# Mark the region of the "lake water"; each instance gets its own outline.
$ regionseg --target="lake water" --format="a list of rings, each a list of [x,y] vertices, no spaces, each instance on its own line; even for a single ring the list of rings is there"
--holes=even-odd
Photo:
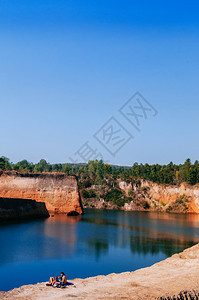
[[[88,209],[83,216],[70,217],[64,216],[57,216],[42,220],[33,221],[0,225],[0,291],[8,290],[21,285],[47,281],[50,276],[59,275],[62,271],[66,273],[69,279],[80,277],[83,278],[103,274],[105,275],[114,272],[132,271],[140,268],[149,266],[199,242],[199,215],[193,214],[188,215],[166,214],[161,214],[149,212],[136,212],[112,211]]]

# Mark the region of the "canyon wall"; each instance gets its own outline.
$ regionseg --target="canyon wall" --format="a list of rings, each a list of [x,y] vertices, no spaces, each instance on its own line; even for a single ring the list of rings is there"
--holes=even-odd
[[[0,197],[8,198],[29,199],[34,200],[37,202],[44,202],[48,211],[52,213],[77,214],[82,214],[81,202],[78,190],[77,181],[74,176],[67,176],[63,174],[55,173],[29,174],[23,174],[13,171],[8,172],[3,172],[0,176]]]
[[[0,198],[0,222],[2,221],[6,221],[24,219],[31,219],[49,217],[49,214],[46,208],[45,203],[41,202],[37,202],[34,200],[27,199],[7,198]]]
[[[119,209],[129,211],[142,211],[146,210],[153,211],[158,211],[176,213],[199,213],[199,184],[192,186],[186,183],[182,183],[180,186],[176,185],[158,184],[147,180],[135,178],[132,182],[128,182],[117,179],[111,184],[108,182],[101,185],[92,185],[91,187],[85,188],[81,191],[82,200],[85,207],[101,209]]]
[[[132,190],[134,192],[135,198],[146,201],[150,204],[150,208],[155,208],[162,211],[169,211],[170,210],[176,212],[180,212],[180,206],[184,205],[184,212],[199,213],[199,185],[192,186],[186,183],[182,183],[180,186],[161,184],[154,183],[147,180],[141,179],[138,184],[127,183],[123,181],[120,181],[119,184],[120,189],[124,191],[127,196]],[[131,201],[133,202],[125,205],[125,210],[132,210],[135,201]]]

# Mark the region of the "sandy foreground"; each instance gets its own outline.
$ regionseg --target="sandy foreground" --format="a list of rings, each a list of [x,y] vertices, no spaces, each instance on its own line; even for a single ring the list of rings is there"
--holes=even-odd
[[[109,299],[156,299],[159,297],[166,297],[176,295],[181,291],[199,290],[199,244],[194,246],[161,262],[157,263],[150,267],[138,270],[134,272],[127,272],[119,274],[110,274],[107,276],[98,276],[85,279],[77,279],[71,280],[75,285],[63,289],[50,287],[45,286],[45,283],[39,283],[35,285],[28,285],[16,288],[8,292],[0,292],[0,299],[49,299],[47,300],[56,299]]]

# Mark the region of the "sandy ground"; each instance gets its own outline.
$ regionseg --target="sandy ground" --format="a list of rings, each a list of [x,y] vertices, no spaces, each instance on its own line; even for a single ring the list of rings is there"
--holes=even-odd
[[[175,255],[150,267],[138,270],[134,272],[127,272],[119,274],[110,274],[107,276],[100,276],[83,279],[75,279],[71,281],[74,282],[75,286],[69,286],[63,289],[50,287],[45,286],[45,283],[39,283],[35,285],[29,285],[14,289],[8,292],[0,292],[0,299],[25,299],[29,300],[36,299],[49,299],[47,300],[56,299],[106,299],[157,299],[157,297],[177,295],[181,290],[199,290],[199,243],[197,245],[185,250],[184,252]]]

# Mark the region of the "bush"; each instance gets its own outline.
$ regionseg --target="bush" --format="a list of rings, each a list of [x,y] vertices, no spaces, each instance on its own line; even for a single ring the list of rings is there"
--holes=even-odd
[[[89,193],[89,198],[96,198],[96,196],[97,196],[95,191],[94,190],[90,190]]]
[[[88,205],[86,200],[83,200],[82,202],[83,206],[87,206]]]
[[[136,181],[136,185],[137,187],[141,185],[141,181],[139,179]]]
[[[170,205],[166,210],[166,212],[171,212],[172,210],[172,206]]]
[[[83,189],[82,194],[83,198],[96,198],[97,195],[96,194],[94,190],[88,190],[90,191],[84,190]]]
[[[180,197],[178,197],[175,202],[177,204],[183,204],[184,202],[182,198]]]
[[[150,207],[149,203],[146,201],[144,201],[142,205],[144,209],[149,209]]]
[[[186,195],[182,195],[178,197],[177,197],[175,202],[178,204],[184,204],[185,202],[189,202],[189,200],[187,196]]]
[[[91,187],[92,183],[90,180],[88,180],[84,182],[84,187],[86,188]]]
[[[124,196],[125,203],[128,203],[134,200],[133,199],[132,197],[128,197]]]
[[[126,199],[124,198],[118,198],[120,199],[115,199],[113,203],[119,207],[125,206],[123,205],[126,203]]]
[[[104,201],[103,204],[102,204],[104,208],[107,208],[107,205]]]
[[[124,205],[126,202],[126,198],[128,197],[124,197],[122,191],[116,188],[112,188],[111,190],[107,192],[104,196],[104,200],[107,202],[109,201],[116,205],[120,207]]]
[[[114,201],[114,200],[122,197],[123,195],[122,191],[116,188],[112,188],[111,190],[107,192],[104,196],[104,200],[108,202],[109,201]]]
[[[156,208],[157,207],[157,203],[153,200],[153,208]]]
[[[189,199],[186,195],[182,195],[178,197],[177,197],[175,201],[171,203],[171,204],[166,210],[166,212],[182,212],[186,213],[188,209],[188,205],[187,205],[189,201]]]
[[[135,197],[135,195],[133,190],[130,190],[128,193],[129,196]]]
[[[87,180],[82,180],[84,181],[80,182],[82,188],[88,188],[92,186],[92,182],[91,179],[85,179]]]
[[[89,194],[87,190],[82,190],[82,194],[83,198],[89,198]]]

